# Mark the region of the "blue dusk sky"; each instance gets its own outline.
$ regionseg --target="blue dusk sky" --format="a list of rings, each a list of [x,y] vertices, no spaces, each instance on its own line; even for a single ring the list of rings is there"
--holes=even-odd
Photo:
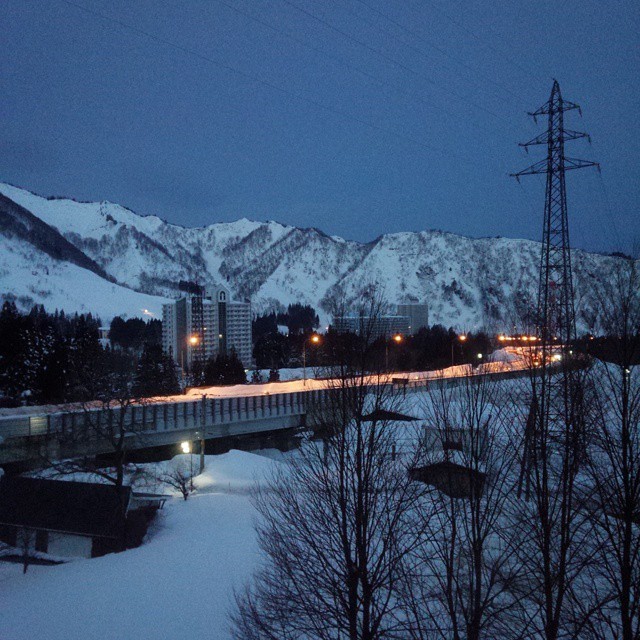
[[[546,101],[556,77],[565,98],[582,105],[583,116],[568,112],[566,127],[590,132],[593,144],[580,140],[568,144],[567,155],[601,162],[602,174],[590,168],[567,174],[572,245],[599,251],[628,250],[640,237],[640,138],[638,120],[640,101],[640,3],[635,0],[541,0],[536,2],[447,0],[4,0],[0,4],[3,44],[0,56],[0,179],[45,195],[66,195],[85,200],[109,200],[189,227],[245,217],[319,228],[328,233],[366,242],[385,232],[440,229],[470,236],[500,236],[540,239],[545,180],[541,177],[524,178],[521,184],[507,176],[544,156],[545,148],[533,147],[528,155],[517,146],[545,129],[526,115]]]

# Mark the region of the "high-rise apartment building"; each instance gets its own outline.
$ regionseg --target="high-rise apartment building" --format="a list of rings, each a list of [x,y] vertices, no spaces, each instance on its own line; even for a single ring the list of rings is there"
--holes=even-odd
[[[234,350],[245,367],[250,367],[252,356],[251,321],[251,305],[247,302],[230,301],[229,291],[222,285],[205,286],[201,294],[186,296],[163,306],[163,348],[166,353],[172,356],[178,365],[185,369],[190,369],[195,361],[203,362],[219,354],[225,354]]]
[[[381,337],[389,337],[395,334],[414,335],[423,327],[428,327],[428,306],[424,304],[407,303],[397,305],[397,315],[381,315],[373,318],[354,315],[350,316],[334,317],[333,326],[336,331],[360,334],[366,332],[372,340]]]
[[[428,328],[428,304],[411,303],[397,304],[397,315],[408,317],[408,333],[412,335],[416,334],[422,328]]]
[[[340,333],[353,333],[359,335],[365,335],[372,340],[382,337],[389,337],[395,334],[408,335],[408,319],[403,316],[378,316],[374,317],[353,315],[353,316],[334,317],[333,322],[333,328]]]

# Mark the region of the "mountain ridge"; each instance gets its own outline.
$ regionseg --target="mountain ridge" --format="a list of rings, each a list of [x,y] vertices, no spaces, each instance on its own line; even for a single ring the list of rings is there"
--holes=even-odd
[[[0,183],[0,192],[52,228],[119,284],[148,296],[171,297],[178,295],[178,281],[219,281],[228,286],[237,299],[250,298],[256,312],[276,310],[296,301],[313,305],[320,313],[323,323],[328,321],[336,303],[356,304],[368,286],[378,286],[389,302],[427,301],[430,307],[430,322],[469,328],[511,324],[531,307],[537,284],[540,244],[530,240],[495,237],[473,238],[439,230],[386,233],[367,243],[331,236],[317,227],[300,228],[275,221],[261,222],[242,218],[233,222],[213,223],[203,227],[186,227],[167,222],[158,216],[139,214],[113,202],[83,202],[62,198],[49,199],[11,185]],[[606,278],[617,258],[576,250],[572,252],[579,313],[583,311],[582,302],[593,278]]]

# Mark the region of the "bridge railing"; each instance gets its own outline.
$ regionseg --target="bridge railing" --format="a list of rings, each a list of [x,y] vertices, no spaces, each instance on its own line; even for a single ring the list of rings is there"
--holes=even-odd
[[[124,421],[130,431],[138,433],[152,433],[172,431],[194,431],[211,426],[271,418],[280,416],[303,415],[312,407],[322,405],[335,390],[331,388],[316,388],[285,393],[224,397],[192,397],[183,401],[164,402],[151,400],[130,405],[125,408],[115,406],[104,408],[91,405],[69,408],[42,414],[0,417],[0,438],[31,437],[53,435],[73,437],[77,433],[90,429],[98,424],[103,428],[118,423],[122,411],[126,412]],[[382,384],[392,384],[396,389],[413,390],[441,385],[456,386],[463,383],[467,376],[459,378],[436,377],[415,379],[394,378]],[[490,377],[498,379],[528,375],[527,371],[515,370],[489,373]]]
[[[0,437],[6,438],[54,435],[70,435],[93,428],[107,429],[110,424],[117,425],[124,410],[124,423],[128,430],[138,433],[151,433],[171,431],[196,430],[206,427],[283,416],[304,415],[310,401],[319,401],[322,394],[320,390],[314,392],[314,399],[310,400],[304,391],[268,395],[194,399],[167,403],[153,402],[133,404],[124,408],[119,406],[106,408],[90,407],[31,416],[7,417],[0,418]]]

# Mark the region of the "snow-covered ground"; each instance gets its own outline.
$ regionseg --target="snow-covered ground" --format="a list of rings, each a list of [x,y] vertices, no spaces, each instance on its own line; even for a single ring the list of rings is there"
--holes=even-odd
[[[307,367],[305,372],[303,368],[297,367],[299,368],[283,368],[278,370],[280,381],[301,380],[306,374],[306,378],[311,379],[322,376],[322,372],[314,367]],[[261,369],[260,372],[264,381],[268,380],[270,369]]]
[[[220,456],[207,456],[205,473],[194,480],[198,490],[186,502],[177,495],[168,501],[153,525],[144,544],[139,548],[88,560],[75,560],[59,566],[30,566],[25,576],[18,564],[0,563],[0,639],[5,640],[127,640],[156,639],[189,640],[204,638],[223,640],[230,638],[227,616],[235,588],[241,587],[256,565],[258,550],[252,523],[254,512],[247,490],[253,481],[258,481],[277,464],[271,451],[262,456],[236,450]],[[179,456],[161,466],[189,463],[189,456]],[[200,458],[193,456],[194,469]],[[165,486],[164,493],[174,492]]]
[[[259,563],[260,555],[253,525],[256,514],[250,499],[250,488],[279,467],[279,461],[296,454],[269,449],[253,453],[233,451],[217,456],[206,456],[204,473],[194,478],[196,492],[185,502],[175,489],[157,483],[152,477],[177,467],[198,472],[199,455],[182,454],[169,461],[141,465],[147,474],[135,474],[137,488],[172,494],[150,530],[146,540],[139,548],[90,560],[76,559],[59,566],[33,566],[22,576],[20,564],[0,563],[0,639],[5,640],[114,640],[164,639],[191,640],[196,638],[231,639],[227,612],[232,608],[234,590],[243,586]],[[400,453],[413,442],[421,422],[408,423],[398,422],[393,427]],[[425,415],[424,396],[409,394],[398,410],[422,420]]]

